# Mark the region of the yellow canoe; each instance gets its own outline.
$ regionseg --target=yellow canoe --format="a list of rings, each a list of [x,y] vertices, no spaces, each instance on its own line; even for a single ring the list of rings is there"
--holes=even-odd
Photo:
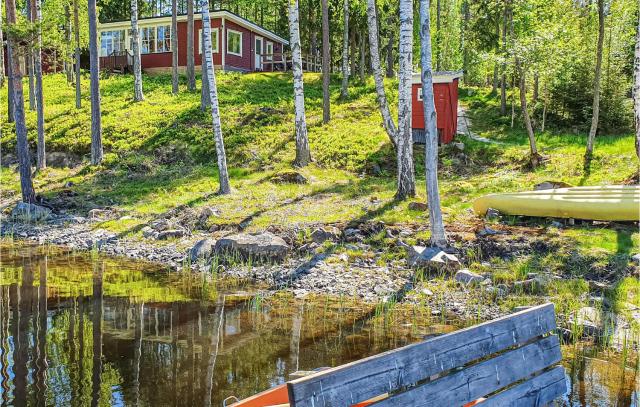
[[[489,208],[493,208],[504,214],[539,217],[571,218],[580,219],[615,221],[640,221],[640,185],[613,185],[605,186],[575,187],[511,193],[491,194],[476,199],[473,204],[474,211],[477,215],[484,216]]]

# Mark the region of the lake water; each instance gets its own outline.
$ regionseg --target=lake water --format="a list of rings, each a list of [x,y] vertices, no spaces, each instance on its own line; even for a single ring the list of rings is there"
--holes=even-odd
[[[422,324],[413,321],[387,323],[369,307],[339,300],[318,299],[302,303],[285,296],[265,299],[250,287],[214,284],[201,276],[170,272],[148,264],[87,254],[73,253],[51,247],[18,245],[0,241],[0,402],[4,405],[71,405],[220,406],[228,396],[245,397],[286,381],[292,372],[341,364],[420,340],[425,336],[455,330],[456,324],[443,322]],[[639,406],[639,375],[621,355],[579,352],[574,356],[574,346],[563,349],[569,392],[559,404],[575,406]]]

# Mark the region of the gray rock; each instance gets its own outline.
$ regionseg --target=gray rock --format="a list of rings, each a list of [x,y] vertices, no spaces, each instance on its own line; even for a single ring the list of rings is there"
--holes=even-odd
[[[420,211],[427,211],[428,207],[428,206],[426,203],[422,202],[411,202],[410,204],[409,202],[408,208],[409,210]]]
[[[544,182],[537,184],[534,186],[534,190],[545,190],[561,188],[567,188],[573,186],[571,185],[561,181],[544,181]]]
[[[47,166],[48,165],[52,167],[63,168],[70,168],[74,166],[78,160],[71,155],[63,152],[49,152],[46,155]]]
[[[604,331],[604,324],[602,312],[593,307],[583,307],[576,313],[574,317],[570,318],[570,324],[578,327],[582,331],[582,335],[588,337],[600,337]]]
[[[141,231],[144,238],[153,239],[157,238],[158,232],[149,226],[144,226]]]
[[[220,216],[220,212],[217,208],[211,207],[205,207],[201,209],[201,210],[198,217],[198,221],[199,225],[203,227],[207,224],[208,220],[212,217],[218,217]]]
[[[312,241],[318,244],[322,244],[326,241],[332,241],[334,242],[339,240],[340,236],[340,230],[335,227],[325,227],[316,229],[311,233],[311,237]]]
[[[200,259],[208,260],[212,256],[216,241],[212,239],[207,238],[199,241],[191,248],[189,253],[189,257],[192,263],[194,263]]]
[[[269,232],[255,234],[244,234],[244,233],[227,236],[217,241],[214,249],[216,254],[223,255],[238,255],[244,259],[269,260],[280,261],[284,260],[289,251],[289,247],[283,239]]]
[[[185,231],[181,229],[169,229],[158,233],[157,238],[157,240],[165,240],[175,238],[180,238],[184,236],[185,235]]]
[[[149,225],[151,228],[158,232],[161,232],[170,229],[171,225],[170,222],[166,219],[159,219],[151,222]]]
[[[414,268],[421,268],[434,267],[439,269],[443,268],[452,269],[457,269],[460,265],[460,261],[455,255],[447,253],[436,247],[407,246],[408,256],[408,264]]]
[[[298,184],[305,184],[309,181],[301,173],[291,170],[283,171],[275,174],[271,176],[269,180],[274,183],[281,184],[289,183]]]
[[[3,167],[7,167],[15,165],[18,163],[18,159],[16,155],[12,154],[8,153],[10,154],[2,154],[1,159],[0,165]]]
[[[554,220],[554,221],[551,222],[551,226],[559,229],[563,227],[564,225],[560,222]]]
[[[88,213],[88,217],[93,220],[100,219],[105,219],[109,217],[112,213],[110,210],[104,209],[94,208],[96,209],[91,209]]]
[[[500,231],[495,230],[489,227],[484,227],[484,228],[478,231],[477,234],[477,235],[482,237],[487,236],[495,235],[506,234],[506,232]]]
[[[483,282],[484,278],[481,275],[474,273],[467,269],[463,269],[456,272],[454,276],[454,279],[459,282],[465,284],[474,284]]]
[[[636,265],[640,265],[640,253],[639,253],[632,256],[631,255],[631,259]]]
[[[486,219],[490,220],[495,219],[499,219],[501,215],[499,211],[498,210],[493,208],[489,208],[486,213],[485,216]]]
[[[13,209],[11,213],[11,216],[13,219],[25,222],[37,222],[49,220],[52,216],[52,211],[48,208],[33,204],[23,202],[19,202]]]
[[[465,144],[461,142],[455,142],[451,145],[453,145],[453,147],[460,151],[464,151],[465,147]]]

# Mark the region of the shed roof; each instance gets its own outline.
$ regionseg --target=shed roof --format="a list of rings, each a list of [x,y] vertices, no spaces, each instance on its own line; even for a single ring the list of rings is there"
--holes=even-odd
[[[458,79],[464,75],[462,70],[456,71],[433,71],[433,83],[450,83],[454,81],[452,80]],[[412,77],[412,83],[414,84],[421,83],[421,73],[414,73]]]

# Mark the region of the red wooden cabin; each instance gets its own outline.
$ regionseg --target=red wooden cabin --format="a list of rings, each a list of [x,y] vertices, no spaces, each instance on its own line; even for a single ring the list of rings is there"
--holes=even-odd
[[[212,35],[213,58],[215,69],[244,72],[269,71],[280,68],[269,58],[280,58],[288,41],[274,33],[246,19],[226,10],[216,10],[210,12]],[[147,72],[170,72],[172,64],[171,34],[171,16],[160,16],[139,19],[140,43],[142,69]],[[98,24],[101,68],[115,70],[127,70],[132,64],[131,49],[130,20]],[[177,20],[178,60],[179,70],[185,70],[187,57],[187,15],[179,15]],[[196,70],[200,70],[201,62],[202,21],[200,13],[194,13],[194,55]]]
[[[433,77],[434,96],[437,118],[437,126],[439,137],[439,143],[444,144],[452,142],[455,136],[457,129],[458,85],[459,79],[463,74],[462,70],[452,72],[434,72]],[[414,74],[412,85],[412,126],[414,143],[425,144],[425,139],[424,127],[425,128],[422,95],[421,74]]]

